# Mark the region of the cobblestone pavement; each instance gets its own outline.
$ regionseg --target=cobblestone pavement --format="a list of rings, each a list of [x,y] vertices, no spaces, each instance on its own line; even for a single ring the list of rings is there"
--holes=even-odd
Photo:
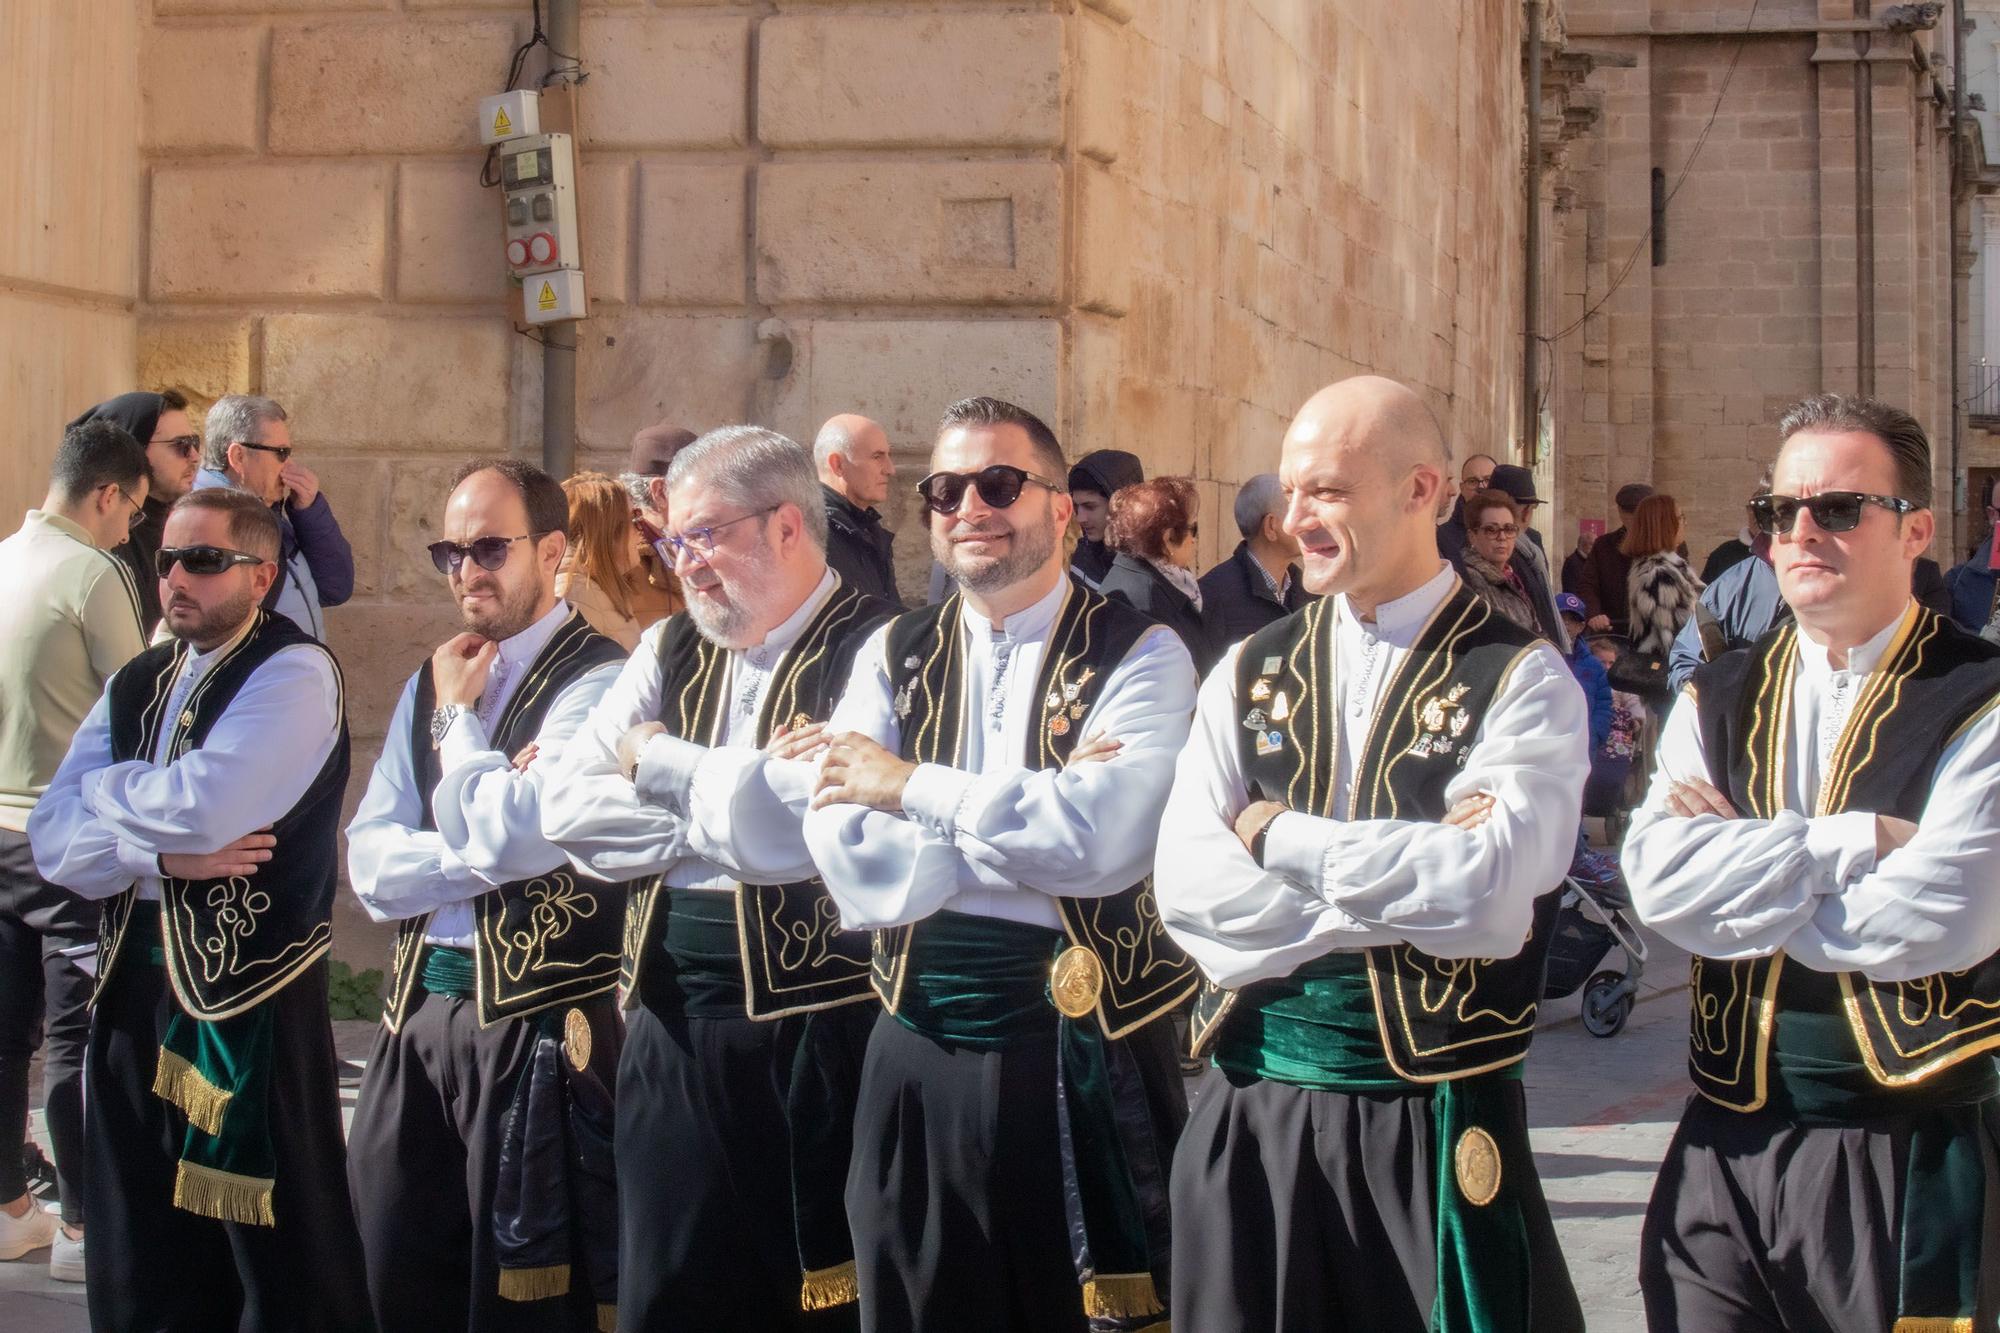
[[[1685,1096],[1683,994],[1685,957],[1656,943],[1637,1007],[1624,1033],[1609,1039],[1592,1038],[1578,1023],[1576,998],[1549,1003],[1526,1076],[1534,1145],[1542,1178],[1593,1333],[1643,1333],[1635,1271],[1639,1224],[1655,1171]],[[45,1250],[0,1266],[0,1329],[37,1333],[81,1333],[88,1328],[82,1287],[48,1281]],[[350,1060],[365,1056],[373,1028],[368,1023],[337,1024],[340,1052]],[[354,1091],[343,1088],[344,1111],[351,1114]]]

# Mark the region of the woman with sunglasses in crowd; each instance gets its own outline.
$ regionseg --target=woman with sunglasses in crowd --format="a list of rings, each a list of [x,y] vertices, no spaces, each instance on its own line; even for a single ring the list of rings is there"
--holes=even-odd
[[[556,577],[555,593],[576,608],[595,629],[632,652],[646,628],[681,608],[677,586],[669,590],[664,608],[646,578],[643,560],[649,549],[645,532],[638,527],[629,495],[613,478],[601,473],[585,471],[562,483],[569,502],[570,543]]]
[[[1212,612],[1205,608],[1194,568],[1198,534],[1198,494],[1190,478],[1161,477],[1125,486],[1111,496],[1104,540],[1114,556],[1098,587],[1102,594],[1122,601],[1176,632],[1193,658],[1198,672],[1205,675],[1225,648]]]
[[[1519,503],[1506,492],[1490,489],[1478,491],[1463,505],[1467,540],[1456,564],[1468,588],[1508,620],[1563,647],[1564,641],[1554,625],[1543,619],[1548,598],[1538,576],[1517,546],[1525,525]]]

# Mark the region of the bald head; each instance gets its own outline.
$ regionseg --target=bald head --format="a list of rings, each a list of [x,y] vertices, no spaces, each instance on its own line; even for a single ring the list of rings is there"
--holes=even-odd
[[[1289,500],[1284,528],[1302,544],[1305,584],[1317,593],[1348,593],[1358,613],[1372,615],[1374,606],[1413,590],[1438,571],[1435,522],[1448,493],[1449,460],[1443,433],[1422,399],[1407,387],[1384,377],[1360,376],[1335,383],[1314,394],[1300,410],[1283,442],[1280,479]]]
[[[858,506],[868,508],[885,502],[895,471],[886,430],[875,421],[857,414],[839,414],[827,420],[814,439],[813,454],[820,481]]]

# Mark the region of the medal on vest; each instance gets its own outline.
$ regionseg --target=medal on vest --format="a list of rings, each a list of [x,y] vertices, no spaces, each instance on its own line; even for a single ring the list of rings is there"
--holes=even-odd
[[[1249,699],[1254,702],[1262,702],[1269,699],[1272,694],[1272,687],[1270,681],[1264,678],[1258,678],[1251,686],[1248,692]]]

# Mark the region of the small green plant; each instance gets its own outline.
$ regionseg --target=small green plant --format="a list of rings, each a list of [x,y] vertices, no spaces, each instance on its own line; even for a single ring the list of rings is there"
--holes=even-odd
[[[348,963],[336,960],[331,962],[328,973],[330,1017],[335,1020],[359,1020],[379,1021],[383,1011],[382,988],[385,974],[379,969],[367,969],[356,973]]]

